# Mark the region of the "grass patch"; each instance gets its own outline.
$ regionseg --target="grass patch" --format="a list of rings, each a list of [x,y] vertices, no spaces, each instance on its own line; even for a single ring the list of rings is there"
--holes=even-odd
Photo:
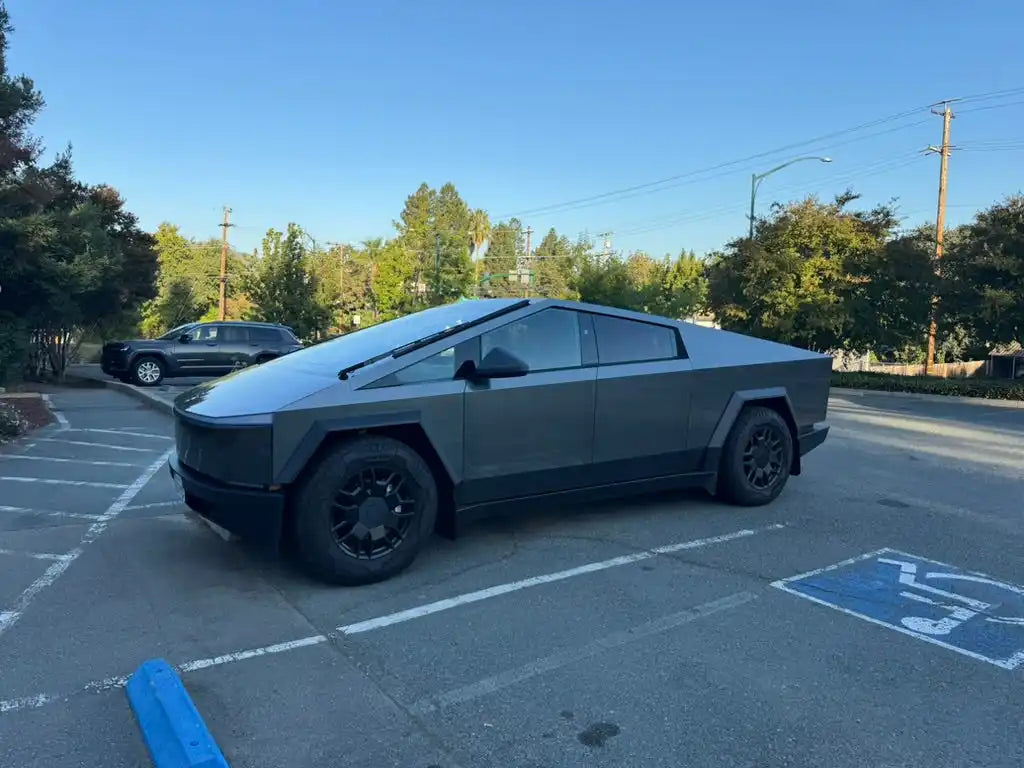
[[[835,387],[921,394],[974,397],[1003,400],[1024,400],[1024,382],[994,379],[972,378],[946,378],[922,376],[909,376],[867,372],[837,372],[832,373],[831,385]]]

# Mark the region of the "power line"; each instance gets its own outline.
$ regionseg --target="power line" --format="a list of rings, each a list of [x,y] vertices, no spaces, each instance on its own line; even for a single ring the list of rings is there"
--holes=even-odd
[[[783,152],[815,144],[834,138],[892,122],[919,113],[935,104],[927,104],[809,139],[793,143],[738,159],[648,182],[575,199],[522,210],[497,216],[497,220],[546,213],[561,213],[599,203],[610,198],[625,199],[633,193],[640,193],[644,190],[658,191],[671,188],[670,183],[702,174],[739,165]],[[955,100],[970,103],[1015,95],[1024,92],[1023,86],[1012,88],[966,95]],[[902,130],[928,121],[921,121],[889,130]],[[1000,108],[1009,104],[978,107],[971,111],[992,108]],[[850,141],[863,140],[866,136],[857,138]],[[890,131],[881,131],[877,135]]]
[[[649,188],[708,172],[739,165],[786,151],[818,143],[833,138],[891,122],[918,113],[927,106],[922,106],[850,127],[818,136],[813,138],[781,146],[772,150],[757,153],[738,159],[721,163],[705,168],[678,174],[654,181],[572,200],[519,211],[497,217],[498,220],[549,211],[556,208],[603,199],[608,197]]]

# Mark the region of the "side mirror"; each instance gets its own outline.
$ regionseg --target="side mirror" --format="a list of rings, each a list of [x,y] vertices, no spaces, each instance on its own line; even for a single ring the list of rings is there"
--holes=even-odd
[[[191,340],[191,336],[184,332],[179,338],[180,343],[184,344],[188,344]]]
[[[522,360],[501,347],[495,347],[484,356],[479,365],[475,365],[470,361],[466,361],[459,369],[459,377],[471,380],[484,380],[498,378],[508,378],[524,376],[529,372],[529,366]]]

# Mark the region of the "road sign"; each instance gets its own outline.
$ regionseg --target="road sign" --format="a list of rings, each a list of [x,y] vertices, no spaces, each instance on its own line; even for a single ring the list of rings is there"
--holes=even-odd
[[[771,585],[789,593],[1006,669],[1013,669],[1024,663],[1024,588],[939,562],[891,549],[883,549],[824,568],[778,581]]]

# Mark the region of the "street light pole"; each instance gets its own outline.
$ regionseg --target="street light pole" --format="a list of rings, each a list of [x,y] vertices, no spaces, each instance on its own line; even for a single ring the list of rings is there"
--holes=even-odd
[[[825,163],[832,163],[831,158],[820,156],[805,156],[792,159],[773,168],[761,174],[752,174],[751,181],[750,207],[749,220],[749,239],[753,239],[754,234],[755,208],[756,194],[761,182],[767,177],[795,163],[805,161],[817,161]]]

